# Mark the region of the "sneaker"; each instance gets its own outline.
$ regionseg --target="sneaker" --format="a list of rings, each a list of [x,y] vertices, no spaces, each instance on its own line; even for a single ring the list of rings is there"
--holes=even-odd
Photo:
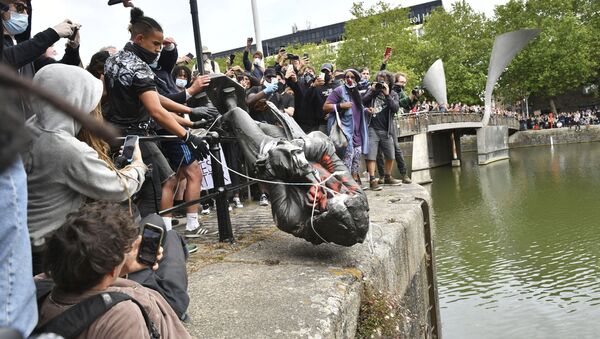
[[[402,181],[398,179],[394,178],[391,176],[385,176],[384,180],[384,184],[387,185],[393,186],[397,186],[402,184]]]
[[[381,185],[383,185],[385,182],[384,178],[382,177],[381,176],[378,180],[378,183]]]
[[[266,194],[262,194],[259,201],[259,205],[262,206],[267,206],[269,205],[269,201]]]
[[[402,183],[407,184],[411,184],[412,182],[411,178],[408,175],[404,174],[401,179],[402,181]]]
[[[184,235],[185,238],[198,238],[202,236],[207,234],[209,232],[208,229],[201,227],[199,227],[193,230],[185,230]]]
[[[228,206],[228,211],[231,211],[229,212],[233,211],[233,210],[232,206]]]
[[[377,179],[372,179],[374,180],[370,180],[370,189],[373,191],[378,191],[382,190],[382,185],[381,187]]]
[[[233,199],[233,203],[235,208],[243,208],[244,206],[241,202],[240,198],[238,197],[234,197]]]
[[[197,252],[198,248],[198,246],[194,244],[186,244],[186,248],[189,254],[191,254]]]
[[[202,209],[201,214],[204,215],[209,215],[210,213],[210,207],[208,206],[203,206]]]

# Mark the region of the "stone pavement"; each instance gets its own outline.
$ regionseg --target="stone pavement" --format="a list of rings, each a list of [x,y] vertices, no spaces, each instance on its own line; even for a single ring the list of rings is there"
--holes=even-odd
[[[236,244],[219,243],[215,212],[201,218],[203,225],[211,231],[208,235],[190,241],[199,246],[199,251],[191,255],[188,263],[190,304],[188,311],[191,320],[185,324],[193,338],[353,338],[356,332],[358,314],[364,285],[367,281],[373,288],[401,296],[415,316],[407,320],[405,337],[427,337],[422,329],[427,327],[427,282],[424,275],[425,251],[423,232],[423,216],[418,198],[431,202],[428,192],[421,186],[413,184],[386,188],[379,192],[367,192],[371,211],[371,221],[375,226],[370,229],[367,242],[350,247],[344,247],[331,244],[314,245],[276,229],[271,216],[271,207],[259,207],[256,203],[244,202],[245,208],[231,211],[231,217]],[[184,231],[182,225],[175,228]]]

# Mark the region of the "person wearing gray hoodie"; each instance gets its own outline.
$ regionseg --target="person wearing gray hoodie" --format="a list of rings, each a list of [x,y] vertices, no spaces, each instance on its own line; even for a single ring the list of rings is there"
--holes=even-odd
[[[68,213],[78,210],[87,199],[112,201],[117,202],[128,200],[143,184],[147,168],[142,161],[141,154],[137,145],[131,165],[119,171],[100,158],[98,152],[76,137],[82,127],[74,120],[43,101],[34,99],[32,105],[35,115],[27,121],[27,127],[33,139],[23,157],[25,168],[27,172],[28,198],[28,206],[27,219],[34,258],[34,275],[41,267],[36,266],[36,248],[40,251],[46,240],[65,220]],[[103,90],[102,82],[81,68],[60,64],[52,64],[41,69],[34,77],[33,81],[82,111],[91,113],[98,109]]]

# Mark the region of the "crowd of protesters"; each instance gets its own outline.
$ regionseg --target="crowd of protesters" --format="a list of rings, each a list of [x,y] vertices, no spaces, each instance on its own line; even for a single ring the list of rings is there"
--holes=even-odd
[[[69,337],[125,338],[135,336],[190,337],[181,323],[187,319],[188,306],[186,261],[195,246],[186,245],[185,238],[201,237],[207,233],[198,220],[199,204],[185,206],[185,230],[173,230],[177,223],[172,214],[158,216],[157,212],[185,202],[198,201],[201,195],[202,172],[200,163],[209,158],[208,144],[192,131],[214,125],[220,114],[204,93],[212,78],[207,75],[198,76],[189,66],[193,56],[180,56],[175,38],[166,37],[160,24],[127,1],[122,3],[131,9],[128,43],[121,48],[104,46],[84,65],[79,55],[80,25],[71,20],[65,20],[35,35],[31,34],[32,0],[4,0],[0,3],[3,27],[2,63],[94,119],[111,124],[126,140],[139,140],[134,137],[175,135],[167,141],[134,141],[130,155],[121,147],[112,147],[54,106],[42,100],[7,91],[3,113],[25,126],[26,137],[19,139],[19,153],[0,163],[0,204],[1,223],[0,281],[8,286],[0,290],[0,300],[6,307],[0,313],[0,327],[11,327],[27,338],[37,326],[36,332],[57,330]],[[273,111],[290,117],[304,132],[332,134],[335,129],[341,130],[341,139],[334,142],[336,152],[356,181],[362,184],[358,169],[364,159],[368,171],[368,188],[379,191],[385,186],[411,182],[397,138],[396,115],[416,108],[423,93],[420,89],[406,90],[407,76],[403,73],[386,71],[389,52],[375,75],[364,65],[339,70],[332,62],[313,66],[307,56],[288,54],[282,45],[273,61],[267,61],[259,51],[252,51],[252,40],[248,39],[241,66],[230,63],[223,70],[211,57],[210,50],[204,46],[199,65],[208,74],[224,74],[244,87],[248,113],[255,121],[273,123]],[[154,263],[139,261],[142,250],[140,233],[144,232],[146,222],[156,225],[163,235]],[[111,292],[126,296],[93,319],[88,318],[92,312],[80,312],[95,295],[116,296]],[[223,146],[227,166],[237,172],[244,165],[235,143]],[[54,45],[61,39],[67,39],[64,57],[57,61]],[[242,198],[238,191],[230,197],[233,208],[243,208]],[[259,205],[270,205],[266,188],[260,187]],[[391,176],[394,160],[400,174],[399,180]],[[72,323],[73,318],[88,326],[75,333],[80,324]],[[46,293],[36,300],[35,276],[38,293],[45,288]],[[210,207],[202,206],[202,213],[210,213]],[[234,185],[239,178],[232,173],[231,178]],[[203,103],[188,106],[194,99]]]

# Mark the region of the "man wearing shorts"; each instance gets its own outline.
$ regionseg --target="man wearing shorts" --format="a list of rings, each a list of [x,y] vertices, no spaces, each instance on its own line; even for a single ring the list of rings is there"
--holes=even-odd
[[[368,134],[369,138],[368,151],[366,158],[371,190],[381,190],[382,188],[374,174],[376,167],[376,160],[378,151],[382,151],[385,159],[384,166],[384,184],[391,185],[400,185],[401,181],[392,177],[391,173],[395,155],[393,134],[392,131],[393,117],[399,108],[399,101],[397,93],[390,91],[393,83],[393,75],[386,71],[380,71],[377,75],[376,80],[363,97],[363,104],[367,107],[370,114]]]

